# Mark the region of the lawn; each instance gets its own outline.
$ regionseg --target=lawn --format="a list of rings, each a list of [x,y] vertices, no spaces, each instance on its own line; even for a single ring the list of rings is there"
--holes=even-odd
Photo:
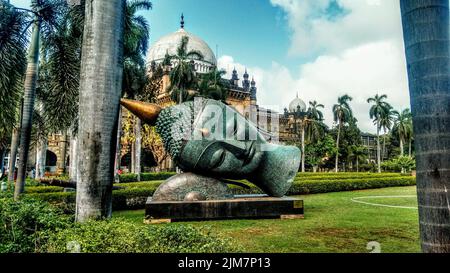
[[[174,225],[192,225],[198,227],[209,227],[214,231],[232,239],[235,243],[241,245],[246,252],[257,252],[261,253],[274,252],[304,252],[308,253],[333,252],[370,252],[367,248],[368,243],[374,241],[381,245],[381,251],[385,253],[420,252],[418,218],[418,211],[410,207],[417,207],[417,199],[411,196],[416,194],[416,187],[396,187],[371,190],[367,190],[308,195],[300,196],[305,202],[305,219],[291,220],[242,220],[178,223]],[[144,210],[124,211],[114,213],[114,217],[121,217],[139,224],[143,224]],[[369,204],[358,203],[354,201],[362,201]],[[390,196],[383,198],[378,196]]]

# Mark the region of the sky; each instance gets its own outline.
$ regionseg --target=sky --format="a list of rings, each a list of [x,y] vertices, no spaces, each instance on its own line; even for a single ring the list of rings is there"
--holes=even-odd
[[[150,46],[161,37],[178,30],[180,26],[180,14],[184,13],[186,30],[204,39],[214,51],[218,48],[218,57],[219,67],[225,69],[229,74],[235,66],[241,76],[247,68],[250,75],[254,77],[258,88],[258,105],[274,109],[284,109],[297,95],[307,103],[315,100],[324,105],[325,121],[329,126],[333,125],[332,107],[336,103],[338,96],[349,94],[353,99],[351,105],[360,128],[364,131],[374,133],[375,127],[369,117],[369,106],[367,99],[377,94],[387,94],[389,102],[398,110],[409,108],[409,98],[406,65],[402,34],[399,0],[205,0],[153,0],[153,10],[142,13],[148,20],[151,30]],[[24,7],[29,6],[29,0],[11,0],[12,4]]]

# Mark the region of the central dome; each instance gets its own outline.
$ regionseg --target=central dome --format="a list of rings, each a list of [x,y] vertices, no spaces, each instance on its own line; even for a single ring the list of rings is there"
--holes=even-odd
[[[297,94],[296,100],[295,98],[289,105],[289,111],[292,112],[296,112],[300,107],[300,111],[305,112],[307,107],[304,101],[299,98]]]
[[[213,67],[215,67],[217,63],[216,58],[213,52],[206,42],[200,38],[184,30],[183,28],[171,34],[165,36],[160,39],[149,49],[148,56],[147,60],[149,64],[153,62],[157,64],[161,63],[164,59],[167,52],[170,55],[177,55],[177,49],[181,43],[182,37],[187,36],[189,39],[187,46],[187,51],[196,51],[200,52],[203,56],[203,60],[194,60],[195,64],[196,70],[201,73],[205,73],[211,71]]]

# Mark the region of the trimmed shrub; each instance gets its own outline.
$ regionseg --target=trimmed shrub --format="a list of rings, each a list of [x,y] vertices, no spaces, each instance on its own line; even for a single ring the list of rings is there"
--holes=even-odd
[[[368,178],[336,180],[312,180],[296,181],[291,188],[288,193],[288,195],[295,195],[310,194],[334,192],[348,191],[379,188],[390,187],[411,186],[416,185],[415,177],[410,176],[406,177],[398,176],[400,177],[382,178]]]
[[[287,195],[297,195],[321,193],[347,191],[388,187],[408,186],[412,186],[416,184],[415,177],[402,175],[396,175],[389,177],[377,176],[372,174],[356,178],[349,176],[337,179],[336,177],[330,176],[331,179],[324,178],[318,179],[315,177],[296,177],[292,186]],[[136,182],[115,184],[123,188],[123,189],[113,191],[113,210],[123,210],[140,209],[144,208],[147,200],[153,194],[163,181],[149,181],[147,182]],[[76,194],[72,192],[48,192],[44,193],[33,193],[27,194],[27,196],[49,202],[58,206],[66,212],[72,213],[74,209],[75,197]],[[245,188],[235,185],[229,185],[233,193],[237,195],[250,194],[263,194],[263,192],[256,186],[246,181],[238,181],[245,184],[250,188]]]
[[[391,177],[402,176],[402,174],[400,173],[381,173],[361,172],[358,173],[356,172],[327,173],[319,173],[321,172],[315,173],[307,173],[309,172],[302,173],[298,172],[300,173],[297,173],[296,177],[310,177],[308,178],[315,177],[334,178],[355,177],[355,178],[360,177],[369,177],[367,176],[374,177]]]
[[[159,226],[152,226],[138,225],[119,219],[113,219],[113,220],[97,222],[93,221],[82,224],[76,224],[73,228],[61,231],[50,236],[48,242],[42,250],[46,252],[57,253],[64,253],[78,251],[85,253],[214,253],[235,252],[240,250],[229,241],[213,234],[208,229],[197,229],[188,225],[178,225],[174,224]],[[78,249],[73,247],[78,245]]]
[[[25,187],[25,193],[46,193],[59,192],[63,192],[64,188],[55,186],[36,186],[32,187]]]
[[[18,201],[14,201],[11,194],[0,194],[0,253],[32,253],[38,251],[39,248],[47,242],[49,234],[66,228],[71,225],[72,219],[47,203],[27,198]]]
[[[141,181],[148,181],[163,180],[167,179],[176,174],[175,172],[163,172],[159,173],[141,173]],[[120,183],[125,183],[138,182],[138,178],[136,174],[123,174],[119,176]]]

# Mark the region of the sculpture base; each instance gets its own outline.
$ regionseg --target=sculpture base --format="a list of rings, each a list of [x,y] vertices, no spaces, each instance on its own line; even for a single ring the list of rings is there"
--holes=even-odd
[[[146,204],[145,223],[151,224],[162,223],[167,223],[179,221],[219,220],[234,219],[264,219],[269,218],[294,219],[303,218],[304,212],[303,200],[297,198],[285,197],[280,198],[268,197],[264,195],[254,195],[250,196],[237,196],[233,199],[223,200],[197,201],[152,201],[150,197]]]

